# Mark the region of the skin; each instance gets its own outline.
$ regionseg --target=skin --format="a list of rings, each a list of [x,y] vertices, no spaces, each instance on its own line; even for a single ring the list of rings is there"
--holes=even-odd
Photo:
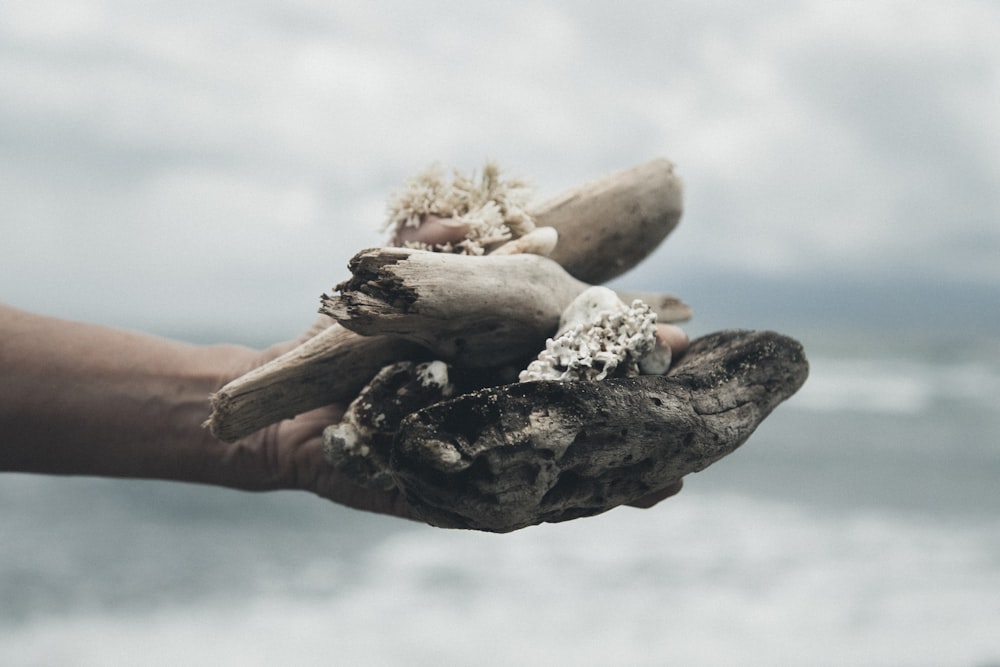
[[[409,242],[418,242],[425,243],[431,246],[461,241],[469,231],[469,226],[464,223],[458,223],[451,219],[429,214],[422,217],[421,224],[416,227],[408,226],[397,228],[388,245],[401,246]]]
[[[399,492],[369,490],[354,485],[326,462],[322,451],[322,429],[342,416],[344,405],[331,405],[273,425],[235,443],[222,443],[202,426],[210,412],[208,396],[229,381],[278,356],[321,330],[328,322],[320,322],[298,339],[260,351],[236,345],[195,345],[123,330],[43,316],[0,305],[0,464],[0,471],[49,474],[156,479],[209,484],[248,491],[300,489],[352,508],[412,519],[416,517]],[[633,503],[639,507],[649,507],[681,490],[678,483]],[[671,327],[663,336],[684,347],[688,338],[677,327]]]

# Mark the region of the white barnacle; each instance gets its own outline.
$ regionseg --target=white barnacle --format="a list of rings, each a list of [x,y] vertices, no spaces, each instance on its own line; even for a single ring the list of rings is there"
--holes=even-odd
[[[345,452],[355,455],[362,456],[367,456],[369,452],[369,448],[364,442],[365,435],[361,431],[355,424],[349,421],[345,421],[328,427],[328,431],[325,435],[328,442],[328,447],[338,447]]]
[[[556,336],[547,340],[545,349],[519,376],[519,381],[554,380],[560,381],[583,380],[601,380],[610,376],[634,376],[640,373],[640,361],[654,349],[656,342],[656,315],[646,304],[638,300],[629,305],[623,304],[612,290],[602,287],[591,287],[579,295],[563,313]]]
[[[439,360],[420,363],[415,368],[415,374],[418,381],[423,387],[438,387],[442,396],[447,397],[453,393],[454,389],[450,382],[447,363]]]

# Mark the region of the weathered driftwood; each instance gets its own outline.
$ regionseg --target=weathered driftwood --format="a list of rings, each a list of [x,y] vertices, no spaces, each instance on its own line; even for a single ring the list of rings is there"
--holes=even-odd
[[[436,360],[419,364],[409,361],[403,361],[385,366],[361,391],[348,407],[339,423],[326,427],[323,432],[324,450],[327,460],[356,484],[370,488],[390,489],[395,486],[388,469],[393,440],[402,420],[413,412],[451,397],[455,389],[450,379],[447,364]]]
[[[483,389],[421,410],[405,419],[394,443],[390,466],[396,484],[424,520],[436,526],[506,532],[542,522],[554,522],[594,515],[668,487],[687,474],[702,469],[738,448],[775,407],[794,393],[805,380],[809,369],[800,343],[777,333],[734,331],[716,333],[696,340],[668,376],[646,376],[597,382],[533,382]]]
[[[597,283],[626,271],[644,258],[675,227],[681,211],[681,184],[668,160],[655,160],[638,167],[613,174],[570,191],[543,204],[533,211],[537,225],[557,227],[561,238],[551,256],[579,279]],[[419,358],[420,350],[405,341],[388,338],[370,341],[335,325],[309,341],[303,349],[295,350],[224,386],[212,399],[212,415],[208,424],[215,436],[228,441],[239,439],[265,426],[333,401],[348,400],[384,365],[398,360]]]
[[[554,332],[562,309],[588,285],[569,276],[550,260],[534,255],[475,257],[424,252],[395,248],[385,248],[362,252],[352,262],[352,269],[360,256],[366,269],[356,268],[358,288],[335,300],[346,310],[341,313],[358,333],[336,324],[286,354],[222,387],[212,398],[213,411],[208,423],[215,437],[231,442],[277,421],[332,402],[349,401],[386,364],[405,359],[415,360],[436,356],[464,366],[495,365],[532,356],[544,346],[545,338]],[[691,309],[673,295],[622,293],[623,299],[643,298],[664,322],[689,319]],[[385,290],[376,289],[373,265],[415,269],[410,282],[384,275]],[[391,309],[406,300],[412,286],[420,304],[404,315]],[[359,301],[368,305],[355,311],[361,323],[349,319],[347,303]],[[324,297],[323,312],[333,314],[330,297]],[[484,284],[484,276],[495,283],[492,287]],[[532,270],[508,272],[522,266]]]
[[[377,248],[363,251],[350,260],[353,277],[338,286],[339,294],[323,297],[320,311],[337,319],[344,326],[363,335],[393,335],[417,342],[437,357],[462,366],[493,366],[535,355],[557,328],[561,312],[589,285],[572,277],[549,258],[527,254],[482,257],[435,253],[399,248]],[[689,319],[691,310],[676,297],[655,294],[650,300],[657,305],[659,322],[674,322]]]
[[[212,414],[207,424],[215,437],[228,442],[244,437],[268,425],[323,405],[351,400],[382,367],[400,359],[420,359],[424,353],[418,346],[402,339],[379,336],[365,337],[334,324],[308,341],[269,363],[229,383],[212,396]]]
[[[559,234],[559,241],[550,257],[578,279],[594,284],[600,284],[626,272],[651,253],[678,224],[683,210],[683,185],[671,162],[665,159],[657,159],[636,167],[617,172],[583,185],[545,202],[531,211],[538,225],[555,227]]]

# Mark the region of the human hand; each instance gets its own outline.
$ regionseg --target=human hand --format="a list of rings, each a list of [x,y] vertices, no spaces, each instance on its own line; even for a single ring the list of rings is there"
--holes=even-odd
[[[411,519],[418,518],[397,489],[387,490],[365,488],[355,483],[328,462],[323,451],[323,429],[341,420],[346,406],[340,403],[333,403],[270,425],[229,445],[234,453],[228,458],[237,478],[234,485],[251,490],[294,489],[308,491],[339,504],[356,509]],[[262,351],[247,350],[232,361],[230,376],[222,379],[224,383],[266,363],[315,336],[330,325],[330,319],[321,316],[299,339],[272,346]]]
[[[235,485],[253,489],[278,488],[306,490],[332,501],[352,508],[412,519],[420,519],[397,488],[386,490],[359,485],[329,462],[323,452],[323,429],[341,420],[346,406],[339,403],[321,407],[271,425],[232,444],[239,455],[230,458],[239,471],[241,480]],[[234,366],[233,378],[277,357],[313,337],[329,325],[329,319],[320,318],[312,327],[295,341],[279,344],[262,351],[242,356]],[[672,325],[659,324],[656,333],[662,343],[670,347],[675,357],[679,357],[689,343],[684,330]],[[679,481],[628,504],[633,507],[648,508],[680,491],[683,484]]]

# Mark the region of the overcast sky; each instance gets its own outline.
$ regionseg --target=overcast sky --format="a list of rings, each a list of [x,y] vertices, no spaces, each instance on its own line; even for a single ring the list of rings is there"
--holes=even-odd
[[[377,244],[386,195],[408,176],[431,162],[469,170],[490,158],[535,182],[541,198],[593,177],[664,155],[675,162],[687,185],[686,213],[679,229],[636,276],[635,288],[673,290],[671,283],[707,274],[807,281],[932,282],[1000,290],[1000,3],[988,2],[582,2],[399,2],[12,0],[0,5],[0,300],[43,312],[165,332],[247,330],[290,334],[312,318],[318,295],[346,277],[346,260],[359,248]]]

